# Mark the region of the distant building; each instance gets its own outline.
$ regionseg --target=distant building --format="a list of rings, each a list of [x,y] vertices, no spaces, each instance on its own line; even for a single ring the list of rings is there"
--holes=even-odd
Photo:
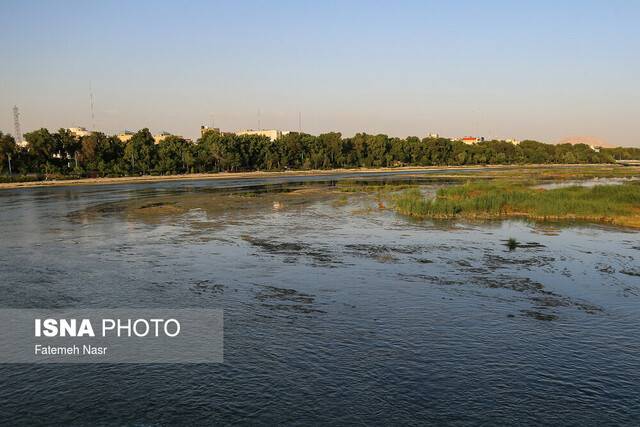
[[[435,139],[440,138],[440,135],[437,133],[430,133],[426,136],[429,138]]]
[[[87,130],[86,128],[82,127],[72,127],[67,129],[71,134],[77,137],[82,137],[91,135],[93,132]]]
[[[159,134],[153,135],[154,141],[155,145],[159,144],[163,141],[170,136],[172,136],[171,134],[163,131]]]
[[[515,145],[519,145],[520,143],[520,141],[515,139],[507,139],[504,141],[512,144]]]
[[[246,135],[256,135],[269,137],[272,142],[279,139],[284,135],[288,134],[288,131],[272,130],[253,130],[245,130],[234,133],[239,136]]]
[[[485,140],[484,137],[477,137],[468,136],[466,137],[461,138],[461,139],[462,142],[468,145],[472,145],[477,143],[482,142]]]
[[[121,141],[119,142],[125,143],[129,142],[132,138],[134,134],[133,132],[128,131],[124,131],[124,132],[117,135],[117,138]]]
[[[205,136],[203,135],[208,132],[212,132],[218,134],[220,134],[221,133],[220,128],[210,127],[202,125],[200,128],[200,130],[201,136]]]

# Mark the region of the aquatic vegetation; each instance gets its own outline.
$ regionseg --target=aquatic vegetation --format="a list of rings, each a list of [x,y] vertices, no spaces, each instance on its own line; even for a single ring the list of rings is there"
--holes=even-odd
[[[593,222],[601,222],[632,227],[640,227],[640,184],[633,182],[617,185],[605,185],[590,187],[575,186],[545,190],[506,180],[488,182],[468,182],[464,184],[440,189],[433,199],[425,198],[417,188],[406,190],[395,198],[395,208],[398,213],[419,218],[446,219],[458,218],[477,219],[488,219],[510,217],[520,217],[538,220],[581,220]]]
[[[537,320],[546,321],[553,321],[558,319],[558,316],[554,314],[543,313],[539,311],[533,310],[521,310],[521,312],[524,316],[531,317]]]
[[[251,245],[262,250],[265,253],[273,255],[281,255],[289,257],[289,262],[293,261],[299,257],[308,257],[318,264],[327,266],[339,262],[333,256],[331,252],[325,248],[317,247],[301,242],[284,242],[268,239],[263,239],[243,234],[242,239]]]
[[[621,273],[631,276],[635,276],[640,277],[640,270],[637,269],[633,270],[625,269],[627,270],[621,270]]]
[[[341,197],[336,200],[335,199],[332,203],[332,206],[337,208],[339,207],[346,206],[348,203],[348,199],[346,195],[342,195]]]
[[[495,275],[481,274],[472,276],[467,280],[462,280],[430,274],[410,274],[400,273],[399,276],[403,281],[423,283],[448,287],[463,287],[472,286],[495,290],[503,290],[515,292],[532,304],[532,309],[520,310],[523,315],[539,320],[555,320],[559,318],[560,312],[557,308],[573,308],[588,314],[593,315],[603,312],[603,308],[589,302],[564,296],[548,289],[541,283],[526,277],[520,277],[509,274],[499,274]]]
[[[536,270],[544,268],[554,261],[555,261],[555,258],[547,254],[533,253],[534,254],[529,253],[524,256],[512,257],[505,257],[493,254],[485,254],[483,258],[483,263],[486,268],[493,270],[508,268],[515,266],[528,270]],[[524,245],[520,244],[517,247],[524,250]]]
[[[286,312],[304,314],[320,314],[325,312],[314,307],[315,303],[315,296],[300,292],[294,289],[282,288],[265,285],[260,287],[259,291],[255,295],[256,300],[260,301],[262,305],[269,310]]]
[[[347,244],[345,246],[346,252],[354,256],[372,259],[382,263],[388,263],[397,262],[399,259],[398,255],[406,255],[419,253],[425,250],[424,248],[413,246],[387,245],[370,244]]]
[[[225,285],[217,283],[213,283],[209,280],[202,280],[195,283],[190,289],[190,290],[198,295],[213,294],[220,294],[224,293]]]
[[[174,220],[180,216],[195,229],[205,231],[214,226],[219,227],[231,224],[233,216],[252,214],[260,215],[268,211],[283,211],[300,208],[319,201],[330,200],[336,197],[334,193],[321,186],[307,186],[299,188],[274,187],[271,191],[254,189],[247,191],[234,189],[187,191],[176,194],[165,194],[132,200],[128,199],[108,202],[90,206],[68,213],[68,218],[77,222],[88,221],[115,214],[126,216],[130,219],[155,224]],[[221,219],[224,214],[224,220],[215,222],[207,221]]]
[[[519,181],[565,181],[584,180],[600,178],[636,178],[640,173],[638,167],[624,167],[616,165],[590,165],[588,166],[565,166],[506,168],[505,169],[491,168],[479,172],[462,172],[458,173],[458,177],[468,177],[472,173],[474,177],[495,178],[509,179]],[[456,176],[451,174],[450,179]],[[440,176],[437,174],[431,176]]]
[[[346,181],[348,182],[339,182],[336,187],[339,192],[348,193],[377,193],[381,194],[403,190],[412,188],[412,184],[390,183],[373,184],[365,183],[355,183]]]
[[[509,238],[507,241],[506,245],[509,249],[511,251],[515,250],[519,245],[519,242],[514,238]]]

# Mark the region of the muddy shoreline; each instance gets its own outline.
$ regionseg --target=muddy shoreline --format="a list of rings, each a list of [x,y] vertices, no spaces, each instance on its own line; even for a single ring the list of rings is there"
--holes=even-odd
[[[506,170],[516,168],[549,169],[603,167],[623,167],[614,165],[562,164],[555,165],[543,164],[535,164],[531,165],[484,165],[450,166],[406,167],[371,168],[354,168],[306,171],[302,170],[278,172],[266,172],[262,171],[242,172],[205,173],[184,175],[142,176],[105,178],[87,178],[63,180],[38,181],[7,183],[0,183],[0,190],[42,187],[79,186],[92,185],[143,184],[158,182],[185,181],[212,180],[239,179],[250,179],[272,177],[286,177],[331,176],[339,174],[363,174],[363,175],[388,172],[405,173],[432,171],[449,171]]]

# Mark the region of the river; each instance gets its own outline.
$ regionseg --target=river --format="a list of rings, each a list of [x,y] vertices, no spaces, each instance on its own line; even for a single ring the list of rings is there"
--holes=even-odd
[[[0,301],[3,308],[42,308],[203,307],[224,309],[224,363],[195,365],[0,365],[0,424],[144,425],[261,423],[328,424],[524,424],[588,425],[640,423],[640,242],[636,231],[584,224],[538,224],[514,220],[478,223],[412,221],[395,213],[374,193],[339,191],[343,183],[366,178],[343,175],[334,177],[276,178],[10,190],[0,192]],[[387,173],[366,177],[368,184],[400,182],[420,185],[427,194],[445,183],[424,176]],[[515,237],[522,245],[511,251],[504,242]]]

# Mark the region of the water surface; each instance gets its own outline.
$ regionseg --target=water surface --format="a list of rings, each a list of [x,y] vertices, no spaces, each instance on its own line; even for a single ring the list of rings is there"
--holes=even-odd
[[[425,424],[514,423],[579,425],[640,423],[640,309],[640,244],[636,231],[581,224],[539,224],[516,221],[474,223],[416,222],[394,214],[379,192],[344,192],[337,178],[265,179],[18,190],[0,193],[0,300],[3,307],[205,307],[225,309],[225,362],[218,365],[7,365],[0,367],[0,420],[5,424],[124,424],[141,425],[237,423],[328,423]],[[414,176],[383,175],[366,180],[420,184],[426,193],[446,184]],[[504,243],[513,236],[522,246],[511,252]]]

